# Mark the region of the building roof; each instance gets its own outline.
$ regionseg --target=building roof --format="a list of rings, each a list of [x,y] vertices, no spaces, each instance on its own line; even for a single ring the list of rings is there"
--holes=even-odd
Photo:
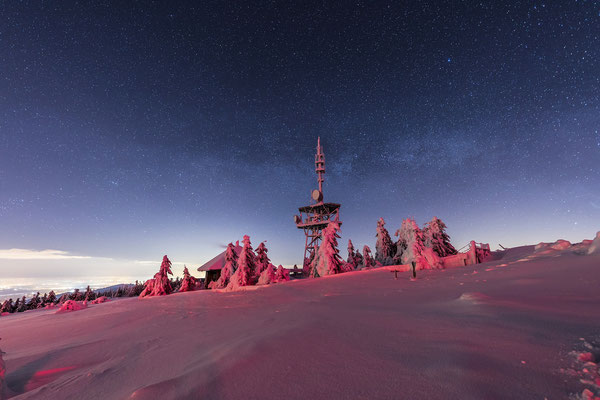
[[[216,256],[206,263],[201,266],[196,270],[201,271],[221,270],[225,264],[225,257],[226,249],[224,251]],[[239,241],[237,241],[234,247],[235,251],[238,256],[241,252],[242,248],[243,247],[239,245]]]

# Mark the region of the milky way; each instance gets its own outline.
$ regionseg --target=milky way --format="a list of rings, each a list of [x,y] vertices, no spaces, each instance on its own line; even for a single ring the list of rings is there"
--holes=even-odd
[[[222,245],[249,233],[255,245],[266,239],[274,263],[299,264],[305,241],[291,219],[299,206],[308,204],[310,190],[317,186],[313,163],[317,137],[321,137],[326,156],[325,200],[342,203],[343,241],[373,245],[377,217],[384,217],[392,234],[406,217],[414,216],[421,225],[435,215],[445,220],[457,248],[473,239],[507,246],[564,238],[574,241],[593,236],[600,226],[600,1],[555,1],[551,2],[402,2],[242,2],[238,1],[182,2],[2,2],[0,12],[0,248],[57,249],[87,256],[159,261],[162,254],[200,264],[213,256]],[[0,259],[0,268],[8,268],[10,261]]]

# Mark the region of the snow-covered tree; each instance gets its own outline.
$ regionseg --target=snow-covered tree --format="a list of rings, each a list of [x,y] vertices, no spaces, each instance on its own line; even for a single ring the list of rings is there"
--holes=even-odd
[[[190,274],[188,269],[186,265],[184,265],[183,276],[183,278],[180,284],[179,292],[195,291],[197,283],[197,279]]]
[[[255,275],[258,276],[271,264],[269,258],[267,254],[268,250],[262,241],[256,249],[256,258]]]
[[[348,253],[347,260],[347,264],[353,268],[351,269],[356,269],[357,265],[356,263],[357,259],[357,258],[353,244],[349,238],[348,242],[348,246],[347,249]]]
[[[315,245],[311,254],[310,252],[310,256],[304,259],[303,270],[304,277],[305,276],[310,276],[311,274],[311,267],[312,265],[317,252],[318,246]]]
[[[234,274],[237,268],[238,255],[235,250],[235,246],[231,243],[229,243],[226,250],[225,255],[225,266],[221,269],[221,273],[218,280],[214,281],[209,284],[209,289],[219,289],[227,287],[229,283],[231,278]]]
[[[161,264],[159,272],[155,274],[153,279],[148,280],[146,283],[145,288],[140,295],[140,297],[169,295],[172,291],[172,289],[168,275],[172,275],[171,267],[172,263],[171,262],[166,255],[165,255]]]
[[[363,264],[364,262],[364,268],[367,269],[371,268],[375,266],[375,261],[372,256],[370,248],[366,245],[363,248],[363,255],[364,259]]]
[[[289,281],[290,279],[289,271],[281,265],[279,265],[277,269],[275,278],[277,282],[282,282]]]
[[[0,310],[0,314],[3,313],[12,313],[13,311],[13,299],[11,298],[9,299],[4,301]]]
[[[341,237],[336,233],[340,230],[338,222],[331,221],[322,232],[321,239],[321,243],[318,248],[316,255],[311,266],[310,276],[315,277],[324,276],[343,272],[343,263],[339,254],[337,239]]]
[[[37,309],[40,303],[40,296],[39,298],[40,293],[38,291],[31,299],[28,304],[27,309],[34,310],[32,309]]]
[[[269,263],[269,264],[262,272],[259,276],[258,280],[257,285],[266,285],[277,282],[276,281],[276,270],[273,264]]]
[[[450,238],[446,231],[446,225],[441,220],[434,216],[430,222],[426,223],[423,232],[423,240],[425,247],[430,248],[440,257],[445,257],[451,255],[457,254],[457,251],[450,242]]]
[[[95,300],[96,296],[95,292],[91,289],[89,285],[88,285],[84,294],[84,300],[87,301],[91,301]]]
[[[56,300],[56,295],[54,291],[50,291],[48,295],[48,297],[47,302],[52,304],[56,303],[57,299]]]
[[[422,232],[413,218],[408,218],[403,221],[401,227],[396,233],[398,237],[398,242],[397,246],[398,250],[402,249],[400,260],[401,264],[411,264],[414,260],[420,268],[427,268],[428,265],[423,255],[424,248]],[[398,253],[397,251],[396,257],[398,257]]]
[[[354,264],[353,263],[354,268],[357,268],[359,266],[363,265],[364,259],[361,253],[357,250],[355,253]]]
[[[26,296],[23,296],[18,306],[16,311],[19,312],[23,312],[27,310],[27,307]]]
[[[391,239],[390,235],[385,227],[385,221],[381,217],[377,223],[376,244],[376,250],[375,259],[383,265],[391,265],[394,263],[393,258],[396,252],[395,246]]]
[[[69,299],[76,301],[80,301],[83,300],[83,296],[79,289],[75,289],[73,293],[71,295],[70,293]]]
[[[245,235],[243,239],[243,247],[239,256],[237,269],[230,279],[227,289],[236,289],[240,287],[251,285],[256,282],[255,272],[256,268],[255,255],[252,249],[250,239],[248,235]]]

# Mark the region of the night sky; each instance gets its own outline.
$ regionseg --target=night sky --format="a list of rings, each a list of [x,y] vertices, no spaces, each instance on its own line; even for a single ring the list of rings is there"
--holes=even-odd
[[[7,1],[0,3],[0,250],[0,270],[4,277],[47,276],[153,276],[164,253],[175,262],[197,267],[221,251],[223,245],[249,234],[254,246],[265,240],[274,264],[301,264],[305,236],[292,222],[298,207],[309,204],[310,191],[315,188],[314,153],[319,135],[326,155],[325,201],[341,203],[342,235],[340,249],[345,259],[347,239],[374,247],[376,220],[383,216],[392,234],[409,215],[421,225],[435,215],[445,221],[457,249],[473,240],[510,246],[565,239],[575,241],[593,237],[600,226],[600,1],[559,0],[544,2],[395,1],[361,2],[216,1],[140,2]]]

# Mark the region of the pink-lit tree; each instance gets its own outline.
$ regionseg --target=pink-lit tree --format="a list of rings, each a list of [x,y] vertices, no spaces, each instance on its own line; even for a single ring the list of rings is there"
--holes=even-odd
[[[348,250],[347,264],[353,268],[351,269],[356,269],[357,265],[356,263],[357,259],[355,251],[353,244],[349,238],[348,243],[347,252]]]
[[[337,274],[343,272],[343,263],[339,254],[337,239],[341,237],[336,233],[340,230],[338,222],[330,222],[325,229],[323,229],[321,237],[321,243],[318,248],[314,259],[311,266],[310,277],[316,277]]]
[[[227,287],[229,289],[236,289],[240,287],[251,285],[256,282],[255,273],[256,268],[255,255],[252,249],[250,239],[248,235],[245,235],[243,239],[243,246],[238,261],[238,267],[234,274],[233,274]]]
[[[385,227],[385,221],[381,217],[377,223],[376,244],[376,248],[375,259],[383,265],[391,265],[394,263],[393,258],[396,251],[395,246],[391,239],[390,235]]]
[[[457,254],[457,251],[450,242],[450,238],[446,231],[446,226],[443,221],[434,216],[431,221],[425,224],[423,231],[423,239],[425,247],[430,248],[440,257],[445,257],[451,255]]]
[[[275,278],[277,282],[280,282],[289,281],[290,279],[289,271],[281,265],[279,265],[277,269]]]
[[[276,270],[273,264],[269,263],[269,265],[263,270],[258,279],[257,285],[266,285],[277,282],[276,277]]]
[[[263,271],[268,268],[271,263],[269,258],[267,254],[268,250],[262,241],[256,249],[256,258],[255,275],[260,276]]]
[[[369,246],[365,245],[363,248],[363,255],[364,259],[363,264],[364,264],[364,268],[367,269],[371,268],[375,266],[375,261],[372,256]]]
[[[172,291],[168,275],[172,275],[171,267],[172,263],[171,262],[165,254],[159,271],[155,274],[153,279],[146,281],[145,287],[139,297],[161,296],[170,294]]]
[[[196,278],[190,274],[188,269],[186,265],[184,265],[183,275],[183,279],[182,279],[179,291],[182,292],[194,291],[196,289],[197,285],[197,278]]]
[[[221,269],[221,273],[218,280],[214,281],[209,284],[209,288],[214,289],[221,289],[226,287],[229,283],[231,278],[237,270],[237,266],[238,256],[235,250],[235,246],[231,243],[229,243],[226,250],[225,255],[225,266]]]
[[[421,268],[427,268],[427,262],[423,256],[424,247],[423,240],[423,234],[413,218],[408,218],[403,221],[401,227],[396,233],[398,237],[396,258],[400,255],[400,262],[403,264],[408,264],[415,262]]]

